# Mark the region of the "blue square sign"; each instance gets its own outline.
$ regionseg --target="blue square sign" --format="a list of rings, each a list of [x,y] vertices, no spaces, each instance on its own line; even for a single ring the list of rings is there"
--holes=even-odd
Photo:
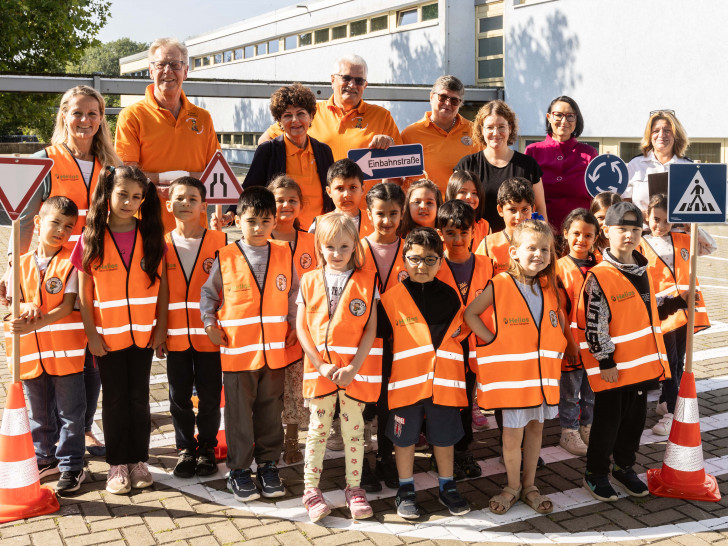
[[[726,164],[670,164],[668,172],[668,221],[672,223],[726,223],[726,201],[727,169]]]

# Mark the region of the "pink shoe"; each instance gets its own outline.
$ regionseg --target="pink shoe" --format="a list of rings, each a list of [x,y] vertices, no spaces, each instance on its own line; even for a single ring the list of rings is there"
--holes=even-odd
[[[302,501],[308,512],[311,523],[319,521],[331,513],[331,509],[326,502],[319,488],[314,488],[305,491],[303,497]]]
[[[427,450],[429,445],[427,439],[424,433],[420,433],[418,440],[415,445],[415,450],[420,451]]]
[[[484,430],[488,428],[489,424],[488,418],[482,413],[477,405],[472,405],[472,428],[478,431]]]
[[[365,491],[360,487],[351,487],[347,486],[345,490],[345,496],[347,505],[354,520],[366,519],[373,516],[373,511],[367,500]]]

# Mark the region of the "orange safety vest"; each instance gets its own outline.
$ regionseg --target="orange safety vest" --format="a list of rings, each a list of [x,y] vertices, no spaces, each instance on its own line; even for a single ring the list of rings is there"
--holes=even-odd
[[[536,322],[527,303],[515,281],[508,273],[501,273],[492,278],[494,298],[493,308],[495,331],[495,337],[491,343],[476,346],[477,359],[478,403],[482,409],[539,407],[544,401],[549,405],[556,405],[559,401],[559,383],[561,375],[561,363],[567,343],[558,317],[559,309],[557,295],[544,278],[541,282],[543,308],[539,326]]]
[[[190,279],[188,279],[181,263],[171,232],[165,235],[168,250],[166,256],[169,293],[167,347],[168,351],[184,351],[191,347],[199,352],[219,352],[219,348],[210,341],[205,331],[200,312],[200,296],[202,287],[209,277],[209,272],[214,262],[216,251],[228,244],[225,232],[204,230]]]
[[[60,145],[52,146],[45,149],[48,157],[54,161],[51,171],[51,190],[49,196],[65,196],[72,200],[78,207],[78,218],[68,242],[65,246],[72,250],[79,238],[85,225],[91,197],[96,187],[100,172],[103,167],[97,158],[94,158],[94,166],[89,185],[87,186],[77,162],[64,143]]]
[[[491,259],[486,256],[474,255],[475,261],[468,287],[468,292],[463,303],[463,310],[478,296],[482,293],[488,283],[493,276],[493,264]],[[451,268],[447,260],[443,260],[443,263],[437,275],[438,278],[452,287],[460,296],[461,301],[463,301],[463,294],[457,285]],[[468,360],[470,367],[473,372],[477,371],[476,351],[476,335],[471,333],[468,337],[469,351]]]
[[[489,235],[480,243],[475,252],[475,254],[487,256],[493,260],[494,275],[507,271],[510,265],[510,258],[509,249],[511,245],[503,230]]]
[[[272,369],[282,368],[291,363],[286,359],[285,340],[288,329],[288,298],[294,271],[290,246],[283,241],[268,241],[269,253],[265,281],[261,291],[242,248],[237,242],[230,244],[217,251],[223,286],[222,303],[217,312],[218,321],[227,338],[227,346],[220,346],[222,369],[227,372],[252,371],[267,366]]]
[[[74,309],[69,315],[35,331],[20,336],[20,379],[25,380],[38,377],[44,372],[54,376],[63,376],[83,372],[86,338],[80,312]],[[39,272],[34,252],[22,256],[19,260],[21,301],[28,303],[33,302],[41,311],[44,316],[62,304],[68,279],[75,267],[70,262],[71,250],[64,247],[51,258],[44,273]],[[4,323],[8,362],[12,366],[13,336],[10,332],[10,324],[7,319]]]
[[[643,239],[639,250],[648,260],[648,272],[655,286],[655,297],[678,296],[680,291],[689,291],[690,236],[685,233],[670,233],[673,249],[673,270],[668,266],[653,249],[647,240]],[[694,328],[695,333],[710,327],[710,323],[704,298],[696,277]],[[681,309],[661,321],[662,333],[672,331],[687,324],[688,316],[687,309]]]
[[[305,306],[305,321],[313,342],[322,360],[340,367],[347,366],[355,356],[368,321],[372,312],[376,312],[376,302],[374,298],[376,290],[376,273],[365,270],[357,270],[352,273],[345,285],[333,315],[329,316],[329,300],[324,268],[303,275],[301,282],[301,293]],[[348,397],[361,402],[376,402],[380,394],[382,377],[382,343],[380,339],[370,351],[353,381],[344,389]],[[325,396],[337,391],[340,387],[320,374],[313,365],[308,357],[304,355],[303,394],[304,398],[313,398]]]
[[[490,229],[489,222],[483,218],[478,221],[474,224],[472,233],[473,235],[473,239],[471,245],[471,249],[477,249],[482,241],[488,236]]]
[[[111,351],[123,350],[132,346],[144,348],[149,344],[153,329],[156,324],[156,311],[160,281],[158,277],[150,287],[149,275],[141,268],[141,262],[144,258],[142,239],[138,227],[135,231],[135,239],[128,267],[125,263],[111,233],[107,228],[104,237],[104,256],[103,263],[91,266],[91,273],[94,283],[93,305],[96,328]],[[161,260],[156,272],[161,278],[164,259]]]
[[[365,262],[364,269],[378,273],[378,277],[377,281],[380,294],[382,294],[387,290],[400,283],[405,279],[409,277],[403,260],[401,251],[403,242],[399,237],[397,240],[397,248],[393,262],[386,279],[380,270],[368,239],[365,237],[360,240],[364,250]]]
[[[613,357],[619,373],[618,382],[610,383],[601,380],[599,362],[592,356],[585,339],[585,327],[586,317],[584,286],[578,299],[576,312],[578,340],[580,347],[580,352],[592,389],[597,392],[645,382],[653,379],[663,380],[670,377],[670,373],[656,305],[654,297],[650,298],[652,320],[651,322],[644,302],[630,281],[610,262],[603,261],[588,272],[585,282],[593,275],[599,284],[609,306],[610,321],[609,326],[609,333],[615,348]],[[648,276],[651,297],[654,293],[653,282]]]
[[[456,407],[468,407],[465,377],[465,365],[462,347],[460,341],[465,337],[460,333],[464,326],[462,306],[453,318],[439,347],[434,348],[429,327],[404,284],[398,284],[381,296],[381,301],[393,328],[393,355],[392,368],[388,385],[388,404],[391,409],[411,405],[430,397],[435,404]]]
[[[367,215],[361,211],[358,211],[359,225],[359,233],[360,239],[374,232],[373,226]],[[318,226],[319,220],[326,214],[315,217],[315,226]]]

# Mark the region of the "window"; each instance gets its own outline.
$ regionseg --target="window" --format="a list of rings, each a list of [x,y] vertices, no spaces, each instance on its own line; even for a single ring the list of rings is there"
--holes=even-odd
[[[496,55],[503,55],[503,41],[502,37],[494,37],[492,38],[482,38],[478,40],[478,57],[482,57]]]
[[[600,143],[599,141],[595,141],[581,140],[580,138],[579,142],[588,145],[592,147],[599,152],[600,148]]]
[[[296,48],[298,44],[297,40],[297,36],[293,35],[292,36],[288,36],[284,38],[285,48],[285,50],[291,50]]]
[[[503,58],[498,58],[500,59],[484,60],[478,61],[478,79],[489,79],[502,78],[503,74]]]
[[[243,49],[241,48],[239,48],[234,50],[234,59],[237,60],[243,59]]]
[[[243,136],[243,145],[246,146],[255,146],[257,142],[257,138],[256,134],[252,133],[244,133]]]
[[[417,23],[418,21],[418,9],[409,9],[411,10],[401,11],[397,13],[397,26],[402,26]]]
[[[504,42],[503,17],[504,3],[497,1],[479,5],[475,7],[476,31],[476,70],[477,84],[488,85],[502,86],[504,82],[503,72]]]
[[[347,25],[341,25],[332,28],[332,40],[340,39],[348,37],[347,36]]]
[[[241,133],[237,133],[233,135],[233,145],[242,145],[243,141],[243,136]]]
[[[277,53],[279,50],[279,41],[280,40],[276,39],[274,40],[270,40],[268,43],[268,53]]]
[[[503,28],[503,16],[501,15],[491,17],[487,17],[479,20],[479,32],[483,33],[500,30]]]
[[[229,50],[224,52],[223,57],[224,62],[231,62],[233,53],[232,50]]]
[[[363,20],[355,21],[350,23],[350,37],[358,36],[366,34],[367,30],[367,20],[365,19]]]
[[[684,154],[694,161],[699,161],[702,163],[721,163],[721,147],[720,143],[700,143],[692,142]]]
[[[214,62],[215,64],[219,64],[222,63],[222,54],[220,53],[218,53],[214,55]]]
[[[619,142],[619,155],[625,162],[629,162],[633,158],[638,155],[642,155],[639,142]]]
[[[202,63],[202,59],[198,57],[194,59],[194,68],[198,68],[201,67]]]
[[[231,144],[231,139],[232,135],[231,134],[223,133],[222,135],[222,139],[221,144],[225,145],[226,143],[227,145]]]
[[[308,32],[309,33],[300,34],[299,37],[299,46],[307,46],[312,44],[312,33]]]
[[[438,3],[427,5],[422,7],[422,21],[434,20],[438,19]]]
[[[267,43],[261,43],[256,46],[256,55],[263,55],[267,54]]]
[[[375,17],[370,20],[370,32],[375,32],[388,29],[388,15],[382,15],[384,16]]]
[[[255,56],[255,46],[253,45],[249,45],[244,48],[244,56],[246,59],[251,58]]]
[[[210,56],[206,56],[202,58],[203,64],[203,66],[209,66],[211,63],[211,58]]]
[[[314,41],[316,44],[328,42],[329,40],[329,30],[328,28],[322,29],[314,31]]]

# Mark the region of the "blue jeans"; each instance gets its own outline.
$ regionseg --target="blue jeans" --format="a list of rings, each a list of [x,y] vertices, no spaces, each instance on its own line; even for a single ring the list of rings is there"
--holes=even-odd
[[[52,376],[44,372],[39,377],[23,381],[23,386],[28,403],[31,434],[33,441],[38,465],[48,464],[59,460],[59,471],[74,471],[82,469],[85,446],[84,427],[84,418],[86,403],[83,372],[64,376]]]
[[[94,416],[97,409],[99,396],[101,387],[101,382],[99,369],[92,354],[87,349],[86,352],[84,366],[84,378],[86,394],[85,429],[86,433],[91,432],[94,420]]]
[[[593,421],[593,412],[595,395],[589,384],[587,373],[583,368],[568,372],[562,372],[560,383],[559,417],[562,429],[578,429],[580,425],[591,425]]]

